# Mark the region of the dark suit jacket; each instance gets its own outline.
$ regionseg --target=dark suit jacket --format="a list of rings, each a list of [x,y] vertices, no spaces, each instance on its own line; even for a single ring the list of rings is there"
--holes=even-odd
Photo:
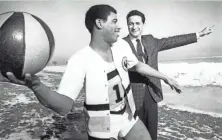
[[[158,52],[161,51],[170,49],[178,47],[197,42],[197,38],[195,33],[191,33],[191,34],[180,35],[167,38],[158,39],[153,37],[152,35],[145,35],[141,36],[141,40],[143,47],[144,45],[144,50],[146,54],[146,63],[155,69],[158,70]],[[131,80],[132,89],[137,109],[140,109],[141,105],[142,105],[145,93],[151,94],[153,99],[157,102],[159,102],[163,100],[163,98],[161,84],[160,80],[156,78],[152,77],[147,78],[133,71],[129,71],[130,80]],[[129,37],[130,36],[126,36],[128,37],[122,38],[128,42],[134,54],[137,56],[137,54],[132,42],[131,41]]]

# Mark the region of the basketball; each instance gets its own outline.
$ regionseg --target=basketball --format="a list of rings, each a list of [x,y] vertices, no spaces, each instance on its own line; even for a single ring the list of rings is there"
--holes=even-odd
[[[26,73],[35,74],[39,72],[44,69],[50,60],[53,54],[55,44],[54,37],[51,30],[45,22],[36,16],[29,13],[23,12],[8,12],[6,13],[0,14],[0,69],[3,75],[7,72],[12,72],[18,78],[22,78]]]

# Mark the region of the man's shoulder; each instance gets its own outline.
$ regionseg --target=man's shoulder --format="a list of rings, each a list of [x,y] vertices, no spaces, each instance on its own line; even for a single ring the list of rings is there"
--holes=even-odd
[[[124,39],[120,38],[119,37],[115,43],[113,43],[114,48],[116,46],[120,46],[126,44],[126,41]]]
[[[129,44],[123,39],[122,38],[118,38],[117,42],[114,43],[112,48],[115,49],[121,49],[119,50],[129,48]]]
[[[76,60],[76,59],[81,60],[83,60],[88,57],[85,56],[89,56],[90,52],[90,47],[88,46],[86,46],[82,48],[83,49],[77,50],[74,54],[73,53],[69,59],[69,61]]]
[[[151,34],[144,34],[146,35],[142,35],[141,38],[142,38],[155,39],[155,37]]]
[[[125,40],[129,39],[129,35],[126,36],[121,39]]]

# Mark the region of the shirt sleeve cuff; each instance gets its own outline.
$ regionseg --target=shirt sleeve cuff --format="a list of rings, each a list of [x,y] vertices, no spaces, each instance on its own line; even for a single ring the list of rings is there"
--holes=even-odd
[[[198,40],[200,39],[200,36],[198,32],[196,32],[197,41]]]

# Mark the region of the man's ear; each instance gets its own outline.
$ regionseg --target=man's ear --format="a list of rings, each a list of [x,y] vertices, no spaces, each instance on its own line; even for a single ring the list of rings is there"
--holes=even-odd
[[[103,21],[100,19],[96,19],[95,22],[96,27],[99,29],[101,29],[103,26]]]
[[[144,26],[146,26],[146,22],[144,22]]]

